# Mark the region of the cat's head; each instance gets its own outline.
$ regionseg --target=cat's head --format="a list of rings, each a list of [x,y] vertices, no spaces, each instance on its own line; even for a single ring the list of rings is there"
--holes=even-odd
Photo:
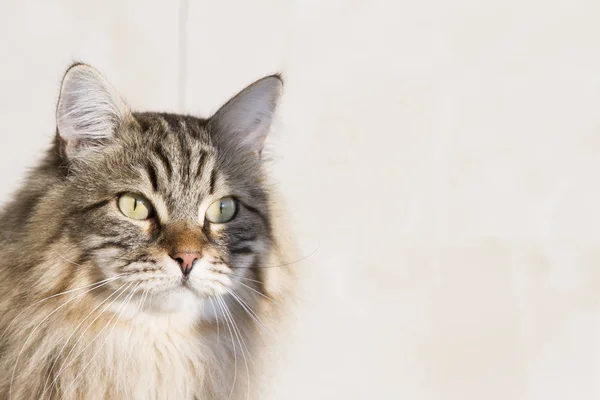
[[[250,272],[264,260],[272,244],[268,189],[261,160],[261,153],[282,88],[280,76],[270,76],[253,83],[230,100],[209,119],[158,113],[133,113],[117,92],[96,70],[87,65],[77,64],[68,70],[63,80],[57,110],[57,140],[64,176],[61,193],[65,230],[68,242],[82,256],[80,263],[99,279],[115,278],[109,285],[127,292],[146,293],[154,299],[155,307],[166,310],[192,306],[207,297],[235,292],[240,287],[252,286],[257,277]]]

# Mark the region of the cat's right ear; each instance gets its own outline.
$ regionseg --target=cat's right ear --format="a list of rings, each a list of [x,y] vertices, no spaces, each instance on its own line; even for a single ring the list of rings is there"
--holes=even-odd
[[[62,155],[67,158],[75,157],[86,150],[100,146],[108,140],[113,137],[120,124],[124,123],[131,115],[129,108],[125,102],[114,88],[104,78],[96,69],[84,64],[74,64],[66,72],[63,79],[56,113],[58,138]]]

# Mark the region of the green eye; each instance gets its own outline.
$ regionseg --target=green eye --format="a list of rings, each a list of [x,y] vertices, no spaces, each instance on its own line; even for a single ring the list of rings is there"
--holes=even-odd
[[[118,206],[121,212],[126,216],[132,219],[139,220],[145,220],[151,217],[153,213],[153,208],[149,200],[142,196],[137,194],[127,193],[120,196],[118,200]]]
[[[210,205],[206,212],[206,219],[212,223],[218,223],[216,224],[225,223],[230,221],[235,217],[237,205],[236,202],[233,198],[229,197],[225,197],[216,201]]]

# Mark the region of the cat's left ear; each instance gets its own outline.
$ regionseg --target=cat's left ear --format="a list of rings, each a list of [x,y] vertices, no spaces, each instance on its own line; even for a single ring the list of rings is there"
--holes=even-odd
[[[130,109],[114,87],[95,69],[88,65],[82,64],[74,64],[67,71],[63,79],[56,114],[58,136],[61,147],[61,152],[68,158],[76,156],[87,149],[96,148],[114,136],[118,127],[131,117]]]
[[[241,91],[217,111],[210,119],[208,124],[209,128],[219,142],[231,148],[255,153],[260,155],[271,126],[276,108],[283,89],[283,81],[280,75],[272,75],[258,80]]]

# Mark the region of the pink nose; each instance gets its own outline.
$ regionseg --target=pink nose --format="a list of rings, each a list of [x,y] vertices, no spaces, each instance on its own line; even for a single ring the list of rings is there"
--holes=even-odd
[[[201,257],[201,253],[197,252],[178,252],[170,256],[174,259],[179,263],[182,272],[186,277],[190,273],[193,267],[194,262]]]

